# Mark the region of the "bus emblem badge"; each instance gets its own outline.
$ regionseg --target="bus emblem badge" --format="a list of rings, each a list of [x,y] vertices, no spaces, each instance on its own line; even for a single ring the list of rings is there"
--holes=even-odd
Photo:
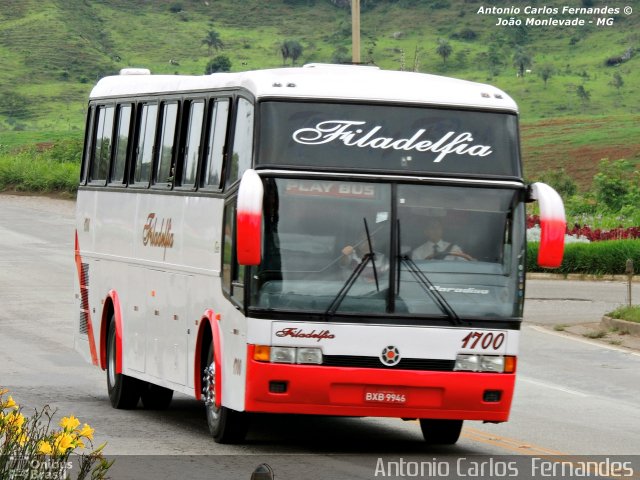
[[[386,346],[382,351],[380,358],[381,362],[386,366],[394,366],[398,364],[401,360],[401,356],[398,348],[393,346]]]

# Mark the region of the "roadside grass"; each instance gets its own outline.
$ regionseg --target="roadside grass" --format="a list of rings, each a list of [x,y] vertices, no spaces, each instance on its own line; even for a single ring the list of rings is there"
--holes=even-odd
[[[27,149],[31,147],[37,147],[37,145],[42,143],[51,144],[63,143],[69,141],[82,142],[84,131],[79,129],[71,131],[43,129],[41,130],[27,130],[2,132],[0,143],[0,154]]]
[[[585,333],[583,333],[583,336],[590,339],[601,339],[607,336],[607,332],[603,330],[596,330]]]
[[[34,147],[17,151],[0,150],[0,190],[11,190],[21,192],[38,192],[49,193],[53,192],[71,194],[77,190],[79,174],[81,143],[76,140],[69,140],[40,150]]]
[[[640,305],[633,306],[628,306],[620,307],[606,315],[612,318],[620,319],[632,322],[640,323]]]

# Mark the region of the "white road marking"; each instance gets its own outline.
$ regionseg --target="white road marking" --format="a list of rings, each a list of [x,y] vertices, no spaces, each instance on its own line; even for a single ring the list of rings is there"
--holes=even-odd
[[[556,384],[535,380],[531,378],[522,375],[518,375],[518,380],[524,381],[528,383],[552,389],[575,395],[582,397],[589,397],[590,395],[582,392],[564,387]]]

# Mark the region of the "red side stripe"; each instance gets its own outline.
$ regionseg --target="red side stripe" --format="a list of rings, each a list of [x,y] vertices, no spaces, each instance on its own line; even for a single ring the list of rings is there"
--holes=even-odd
[[[123,329],[121,312],[120,307],[119,298],[115,290],[109,290],[109,296],[112,302],[114,311],[114,320],[116,324],[116,343],[117,347],[116,352],[116,359],[115,365],[116,369],[116,373],[120,374],[123,373],[122,364],[122,354],[123,350],[122,345],[122,335]]]

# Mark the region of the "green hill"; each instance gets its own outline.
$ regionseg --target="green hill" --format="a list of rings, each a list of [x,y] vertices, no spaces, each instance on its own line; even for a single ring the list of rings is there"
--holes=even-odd
[[[478,13],[505,2],[468,0],[362,0],[362,59],[388,69],[416,70],[495,84],[513,96],[521,107],[523,150],[529,176],[562,166],[576,177],[582,187],[588,186],[598,161],[605,157],[640,161],[640,0],[609,2],[620,10],[613,14],[524,14],[525,6],[543,7],[541,1],[514,1],[507,4],[521,10],[519,14]],[[86,96],[97,79],[127,66],[144,66],[156,73],[202,74],[209,59],[221,54],[229,57],[234,71],[282,66],[280,46],[285,40],[297,40],[304,49],[296,64],[350,60],[351,41],[350,14],[346,0],[173,0],[0,0],[0,144],[10,145],[51,141],[64,136],[81,136]],[[527,17],[539,22],[551,17],[565,21],[577,18],[586,21],[584,26],[526,26]],[[604,7],[606,2],[597,0],[568,0],[548,7]],[[209,31],[216,31],[225,46],[215,52],[202,42]],[[448,42],[452,52],[445,60],[436,51],[439,39]],[[522,21],[523,26],[497,26],[498,18]],[[612,26],[596,26],[597,18],[612,18]],[[520,77],[513,55],[524,59]],[[627,16],[622,7],[629,6],[635,11]],[[542,73],[551,72],[545,83]]]

